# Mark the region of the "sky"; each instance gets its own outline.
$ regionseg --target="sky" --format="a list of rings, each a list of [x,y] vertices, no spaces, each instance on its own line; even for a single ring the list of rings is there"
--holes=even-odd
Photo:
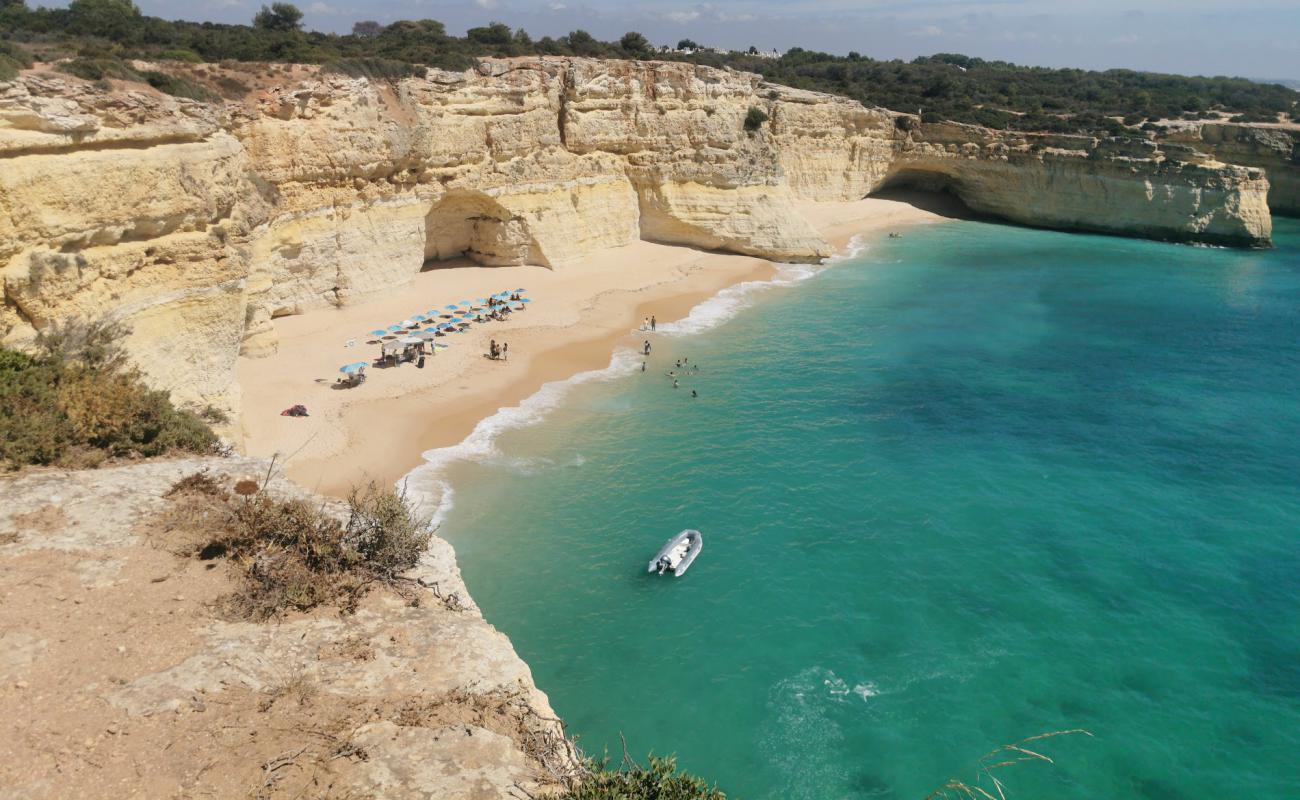
[[[708,46],[783,50],[795,46],[840,54],[854,50],[879,60],[949,52],[1043,66],[1101,69],[1118,67],[1190,74],[1300,79],[1300,0],[1076,0],[1067,3],[1038,0],[720,0],[706,3],[667,0],[296,0],[310,29],[347,33],[356,20],[436,19],[445,23],[450,33],[462,34],[466,28],[497,21],[528,30],[535,37],[560,35],[581,27],[601,39],[615,39],[628,30],[642,31],[656,46],[688,38]],[[263,0],[210,0],[201,6],[190,0],[136,0],[145,13],[172,19],[248,22]]]

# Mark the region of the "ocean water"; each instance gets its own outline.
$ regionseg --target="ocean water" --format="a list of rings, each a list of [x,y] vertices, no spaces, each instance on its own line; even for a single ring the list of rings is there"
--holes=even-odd
[[[505,631],[588,754],[621,754],[620,733],[633,755],[676,753],[682,765],[740,798],[922,798],[949,778],[974,781],[977,758],[997,746],[1043,732],[1088,729],[1034,745],[1055,759],[999,770],[1009,798],[1282,798],[1300,793],[1300,222],[1277,220],[1277,250],[1246,253],[972,223],[926,225],[820,270],[791,267],[776,287],[731,290],[655,341],[645,373],[634,353],[496,417],[460,448],[435,453],[410,479],[417,491],[451,486],[440,532],[454,543],[470,590],[491,622]],[[666,538],[687,526],[704,531],[705,551],[683,578],[647,576],[646,563]],[[683,355],[699,366],[674,389],[665,373]]]

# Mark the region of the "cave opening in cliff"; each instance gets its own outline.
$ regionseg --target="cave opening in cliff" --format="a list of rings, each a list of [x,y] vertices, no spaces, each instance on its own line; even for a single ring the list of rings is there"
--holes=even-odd
[[[484,266],[507,266],[539,263],[536,253],[537,248],[525,221],[511,213],[492,197],[482,192],[454,189],[433,204],[425,219],[424,271],[440,267],[463,266],[467,261]]]
[[[962,219],[974,217],[974,213],[961,198],[961,188],[958,179],[941,171],[910,168],[891,173],[876,190],[870,193],[870,197],[892,200],[905,203],[941,216]]]

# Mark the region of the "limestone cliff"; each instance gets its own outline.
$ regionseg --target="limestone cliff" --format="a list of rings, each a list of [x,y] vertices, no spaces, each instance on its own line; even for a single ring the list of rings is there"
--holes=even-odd
[[[977,211],[1032,225],[1245,245],[1267,243],[1270,227],[1263,170],[1224,164],[1189,149],[1066,137],[1036,138],[952,125],[920,125],[916,119],[844,99],[767,84],[755,75],[678,63],[529,58],[487,61],[465,73],[430,70],[420,77],[380,83],[300,67],[269,69],[241,102],[202,103],[160,95],[144,86],[116,84],[111,92],[50,71],[30,71],[0,88],[0,256],[4,290],[0,338],[20,343],[58,317],[114,311],[135,329],[129,347],[153,383],[172,389],[180,401],[232,405],[236,353],[255,355],[276,346],[270,319],[401,287],[430,262],[463,255],[483,265],[532,263],[559,269],[589,253],[640,238],[790,261],[816,261],[830,248],[794,208],[795,198],[854,199],[898,183],[951,190]],[[743,123],[750,108],[763,109],[771,121],[751,131]],[[167,65],[198,80],[221,68]]]
[[[795,193],[817,199],[857,199],[886,187],[903,185],[953,193],[977,213],[1034,226],[1241,246],[1267,245],[1270,237],[1269,183],[1262,169],[1225,164],[1189,147],[1161,146],[1143,139],[1101,139],[1079,136],[1021,134],[953,123],[922,124],[917,117],[866,108],[852,101],[772,86],[772,130],[784,170]]]
[[[1269,179],[1268,203],[1272,212],[1300,217],[1300,125],[1246,124],[1198,121],[1175,124],[1165,137],[1169,142],[1190,147],[1194,151],[1206,151],[1225,162],[1261,168],[1266,171]]]

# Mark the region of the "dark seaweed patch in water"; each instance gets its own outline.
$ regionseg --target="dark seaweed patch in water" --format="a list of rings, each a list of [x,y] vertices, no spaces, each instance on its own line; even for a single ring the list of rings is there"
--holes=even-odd
[[[1183,800],[1187,796],[1165,779],[1159,778],[1135,778],[1132,783],[1137,796],[1149,800]]]
[[[851,783],[854,798],[869,798],[875,799],[897,798],[897,794],[885,780],[877,774],[863,771],[852,776]]]

